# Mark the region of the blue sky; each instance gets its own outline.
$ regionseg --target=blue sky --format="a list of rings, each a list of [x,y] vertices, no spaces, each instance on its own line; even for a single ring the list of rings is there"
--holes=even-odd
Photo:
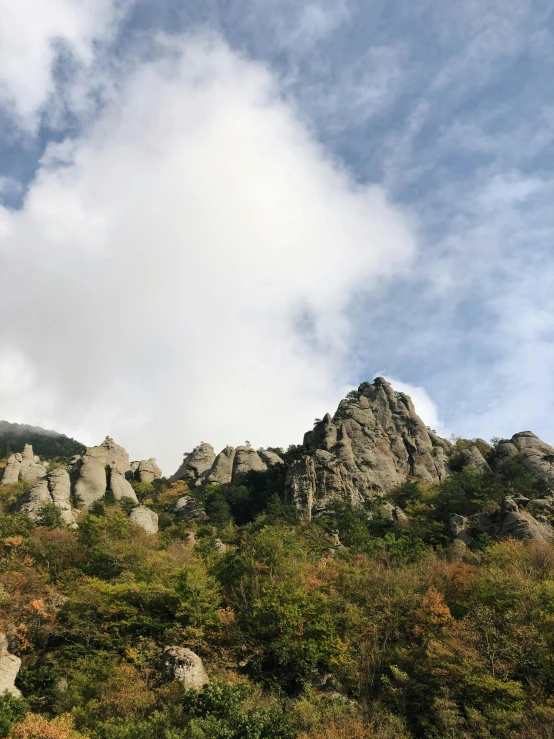
[[[0,400],[7,419],[49,425],[92,443],[110,432],[136,456],[157,456],[170,469],[194,442],[280,444],[298,441],[314,418],[333,408],[345,389],[380,373],[411,388],[420,412],[444,433],[491,438],[530,429],[554,444],[554,331],[553,327],[554,11],[550,3],[512,0],[456,3],[266,0],[201,3],[28,0],[16,9],[0,0],[0,211],[0,237],[5,285],[0,360]]]

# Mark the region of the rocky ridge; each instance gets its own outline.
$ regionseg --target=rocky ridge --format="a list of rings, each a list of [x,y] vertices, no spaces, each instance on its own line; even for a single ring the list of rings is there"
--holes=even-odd
[[[280,464],[284,464],[284,460],[275,452],[264,450],[257,451],[248,445],[235,447],[227,446],[220,453],[216,455],[214,448],[206,442],[202,442],[189,453],[185,454],[183,462],[174,475],[170,479],[171,483],[182,480],[193,486],[199,486],[205,481],[220,484],[228,484],[232,482],[237,482],[246,474],[251,471],[265,471],[270,467]]]

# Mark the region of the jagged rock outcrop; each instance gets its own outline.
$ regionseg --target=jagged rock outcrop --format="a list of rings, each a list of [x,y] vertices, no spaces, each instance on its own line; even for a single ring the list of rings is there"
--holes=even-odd
[[[262,460],[268,468],[284,464],[284,460],[276,453],[272,451],[266,450],[260,450],[259,455]]]
[[[137,481],[143,483],[150,483],[162,477],[162,471],[158,465],[155,458],[151,458],[148,460],[144,460],[131,462],[131,470],[133,474],[133,478]]]
[[[199,485],[208,475],[214,463],[216,456],[213,447],[207,443],[203,442],[190,453],[185,455],[183,462],[175,474],[170,478],[170,482],[175,482],[179,480],[183,480],[192,485]]]
[[[2,482],[4,484],[14,483],[20,481],[34,483],[46,474],[46,466],[40,462],[39,458],[34,455],[32,446],[29,444],[25,444],[23,452],[10,455],[3,473]]]
[[[76,518],[77,512],[73,510],[71,503],[71,493],[70,478],[68,472],[63,469],[54,469],[44,477],[36,482],[24,493],[19,502],[19,510],[35,522],[38,518],[41,510],[46,504],[53,504],[59,509],[63,522],[71,528],[77,528]]]
[[[143,505],[133,508],[128,518],[135,524],[144,529],[147,533],[154,534],[158,532],[158,515],[153,511]]]
[[[545,484],[550,490],[554,490],[554,448],[545,443],[530,431],[524,431],[516,434],[509,440],[502,440],[496,446],[492,463],[493,467],[498,467],[510,459],[514,459],[522,465],[538,480]]]
[[[15,683],[21,664],[21,658],[9,653],[8,642],[6,635],[0,632],[0,696],[6,692],[15,697],[21,697],[19,689],[15,687]]]
[[[519,506],[516,498],[509,496],[503,502],[501,510],[493,513],[484,513],[466,517],[458,515],[451,516],[449,523],[450,530],[454,537],[467,544],[471,543],[472,535],[483,533],[496,537],[513,538],[528,541],[537,541],[554,542],[554,530],[543,516],[540,521],[523,508],[530,501],[522,496]]]
[[[125,474],[131,469],[127,452],[113,441],[110,437],[106,437],[103,443],[99,446],[88,448],[82,457],[75,457],[72,472],[74,479],[74,492],[84,507],[88,507],[104,496],[109,486],[116,498],[129,497],[136,501],[136,497],[129,483],[125,478]],[[120,481],[122,477],[126,485]]]
[[[448,473],[447,454],[452,444],[430,431],[417,415],[409,397],[396,391],[382,378],[377,378],[373,383],[362,383],[357,391],[341,402],[334,416],[328,414],[305,435],[303,445],[287,472],[286,488],[288,497],[308,518],[325,508],[329,501],[339,498],[358,505],[367,499],[381,496],[411,476],[430,481],[441,481]]]
[[[169,646],[164,651],[164,664],[166,672],[169,678],[179,680],[187,690],[192,689],[199,690],[205,685],[209,683],[209,679],[200,657],[191,650],[187,648],[176,646]]]

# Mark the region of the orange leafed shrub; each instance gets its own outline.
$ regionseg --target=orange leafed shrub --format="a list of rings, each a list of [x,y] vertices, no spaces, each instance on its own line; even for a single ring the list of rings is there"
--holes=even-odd
[[[86,737],[73,729],[73,720],[69,717],[61,717],[50,721],[36,714],[31,714],[27,715],[22,722],[13,727],[9,735],[10,739],[86,739]]]

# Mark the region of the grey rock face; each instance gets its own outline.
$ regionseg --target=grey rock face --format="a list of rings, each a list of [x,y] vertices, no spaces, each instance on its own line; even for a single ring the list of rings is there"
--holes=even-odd
[[[88,507],[103,497],[111,481],[111,477],[115,477],[115,486],[118,492],[114,491],[114,495],[121,494],[124,489],[127,496],[135,499],[134,493],[129,493],[130,484],[126,480],[127,486],[119,485],[119,477],[123,477],[131,469],[127,452],[113,441],[110,437],[106,437],[103,443],[99,446],[88,448],[83,456],[75,459],[73,473],[75,480],[74,489],[76,494],[82,502],[84,507]]]
[[[138,504],[138,500],[134,490],[130,483],[118,469],[116,465],[113,464],[108,467],[109,477],[109,486],[113,493],[116,500],[120,501],[124,498],[129,498]]]
[[[536,479],[542,481],[549,488],[554,491],[554,448],[545,443],[529,430],[515,434],[510,440],[503,440],[497,445],[492,463],[494,467],[500,466],[509,459],[514,459],[521,463]]]
[[[205,512],[190,495],[184,495],[176,503],[173,512],[190,521],[202,521],[207,519],[207,516]]]
[[[5,633],[0,633],[0,695],[7,692],[16,698],[21,696],[19,689],[15,687],[15,683],[21,664],[20,658],[14,655],[9,653],[7,639]]]
[[[198,690],[210,682],[202,662],[201,658],[191,650],[187,648],[175,646],[169,646],[164,651],[164,664],[168,678],[179,680],[187,690],[194,689]]]
[[[26,491],[19,502],[19,509],[33,521],[37,520],[43,507],[48,504],[53,504],[60,510],[61,518],[66,525],[72,528],[77,528],[76,517],[77,512],[72,509],[70,497],[71,490],[69,474],[64,469],[57,469],[49,472],[47,476],[36,482]]]
[[[288,468],[286,486],[289,500],[299,507],[308,518],[324,508],[329,501],[337,498],[349,501],[355,505],[385,493],[411,476],[418,477],[428,481],[440,481],[448,474],[447,459],[450,443],[429,431],[416,413],[409,397],[396,391],[382,378],[376,378],[373,384],[363,382],[355,395],[342,401],[333,417],[328,414],[304,437],[303,447],[298,459]]]
[[[129,518],[132,522],[144,529],[147,533],[154,534],[158,532],[158,515],[153,511],[144,506],[138,506],[132,509]]]
[[[211,482],[221,484],[227,484],[232,482],[233,476],[233,468],[235,456],[235,448],[231,446],[227,446],[216,457],[207,477],[208,481]]]
[[[477,446],[474,445],[460,452],[463,466],[471,466],[484,471],[490,471],[490,466],[481,453]]]
[[[142,483],[150,483],[154,480],[162,477],[162,471],[158,466],[155,458],[151,458],[149,459],[131,463],[131,469],[133,472],[134,479]]]
[[[499,512],[487,514],[478,514],[467,517],[456,515],[451,516],[449,524],[450,530],[454,537],[468,543],[472,542],[469,532],[485,533],[491,536],[509,537],[526,541],[535,541],[554,542],[554,531],[545,517],[541,516],[540,520],[518,506],[513,497],[507,497],[503,503],[502,508]]]
[[[7,462],[2,479],[2,484],[7,484],[22,481],[33,483],[43,477],[46,473],[46,468],[33,453],[32,445],[26,443],[23,452],[10,455]]]
[[[174,475],[170,479],[171,482],[182,480],[194,485],[199,485],[209,474],[216,457],[214,449],[210,444],[203,442],[190,453],[186,455],[182,464]]]
[[[267,470],[267,466],[254,448],[247,446],[240,446],[236,448],[233,469],[233,480],[251,471],[263,471]]]
[[[268,468],[275,466],[279,464],[284,464],[283,459],[276,453],[271,451],[265,450],[260,450],[259,455],[262,460]]]

